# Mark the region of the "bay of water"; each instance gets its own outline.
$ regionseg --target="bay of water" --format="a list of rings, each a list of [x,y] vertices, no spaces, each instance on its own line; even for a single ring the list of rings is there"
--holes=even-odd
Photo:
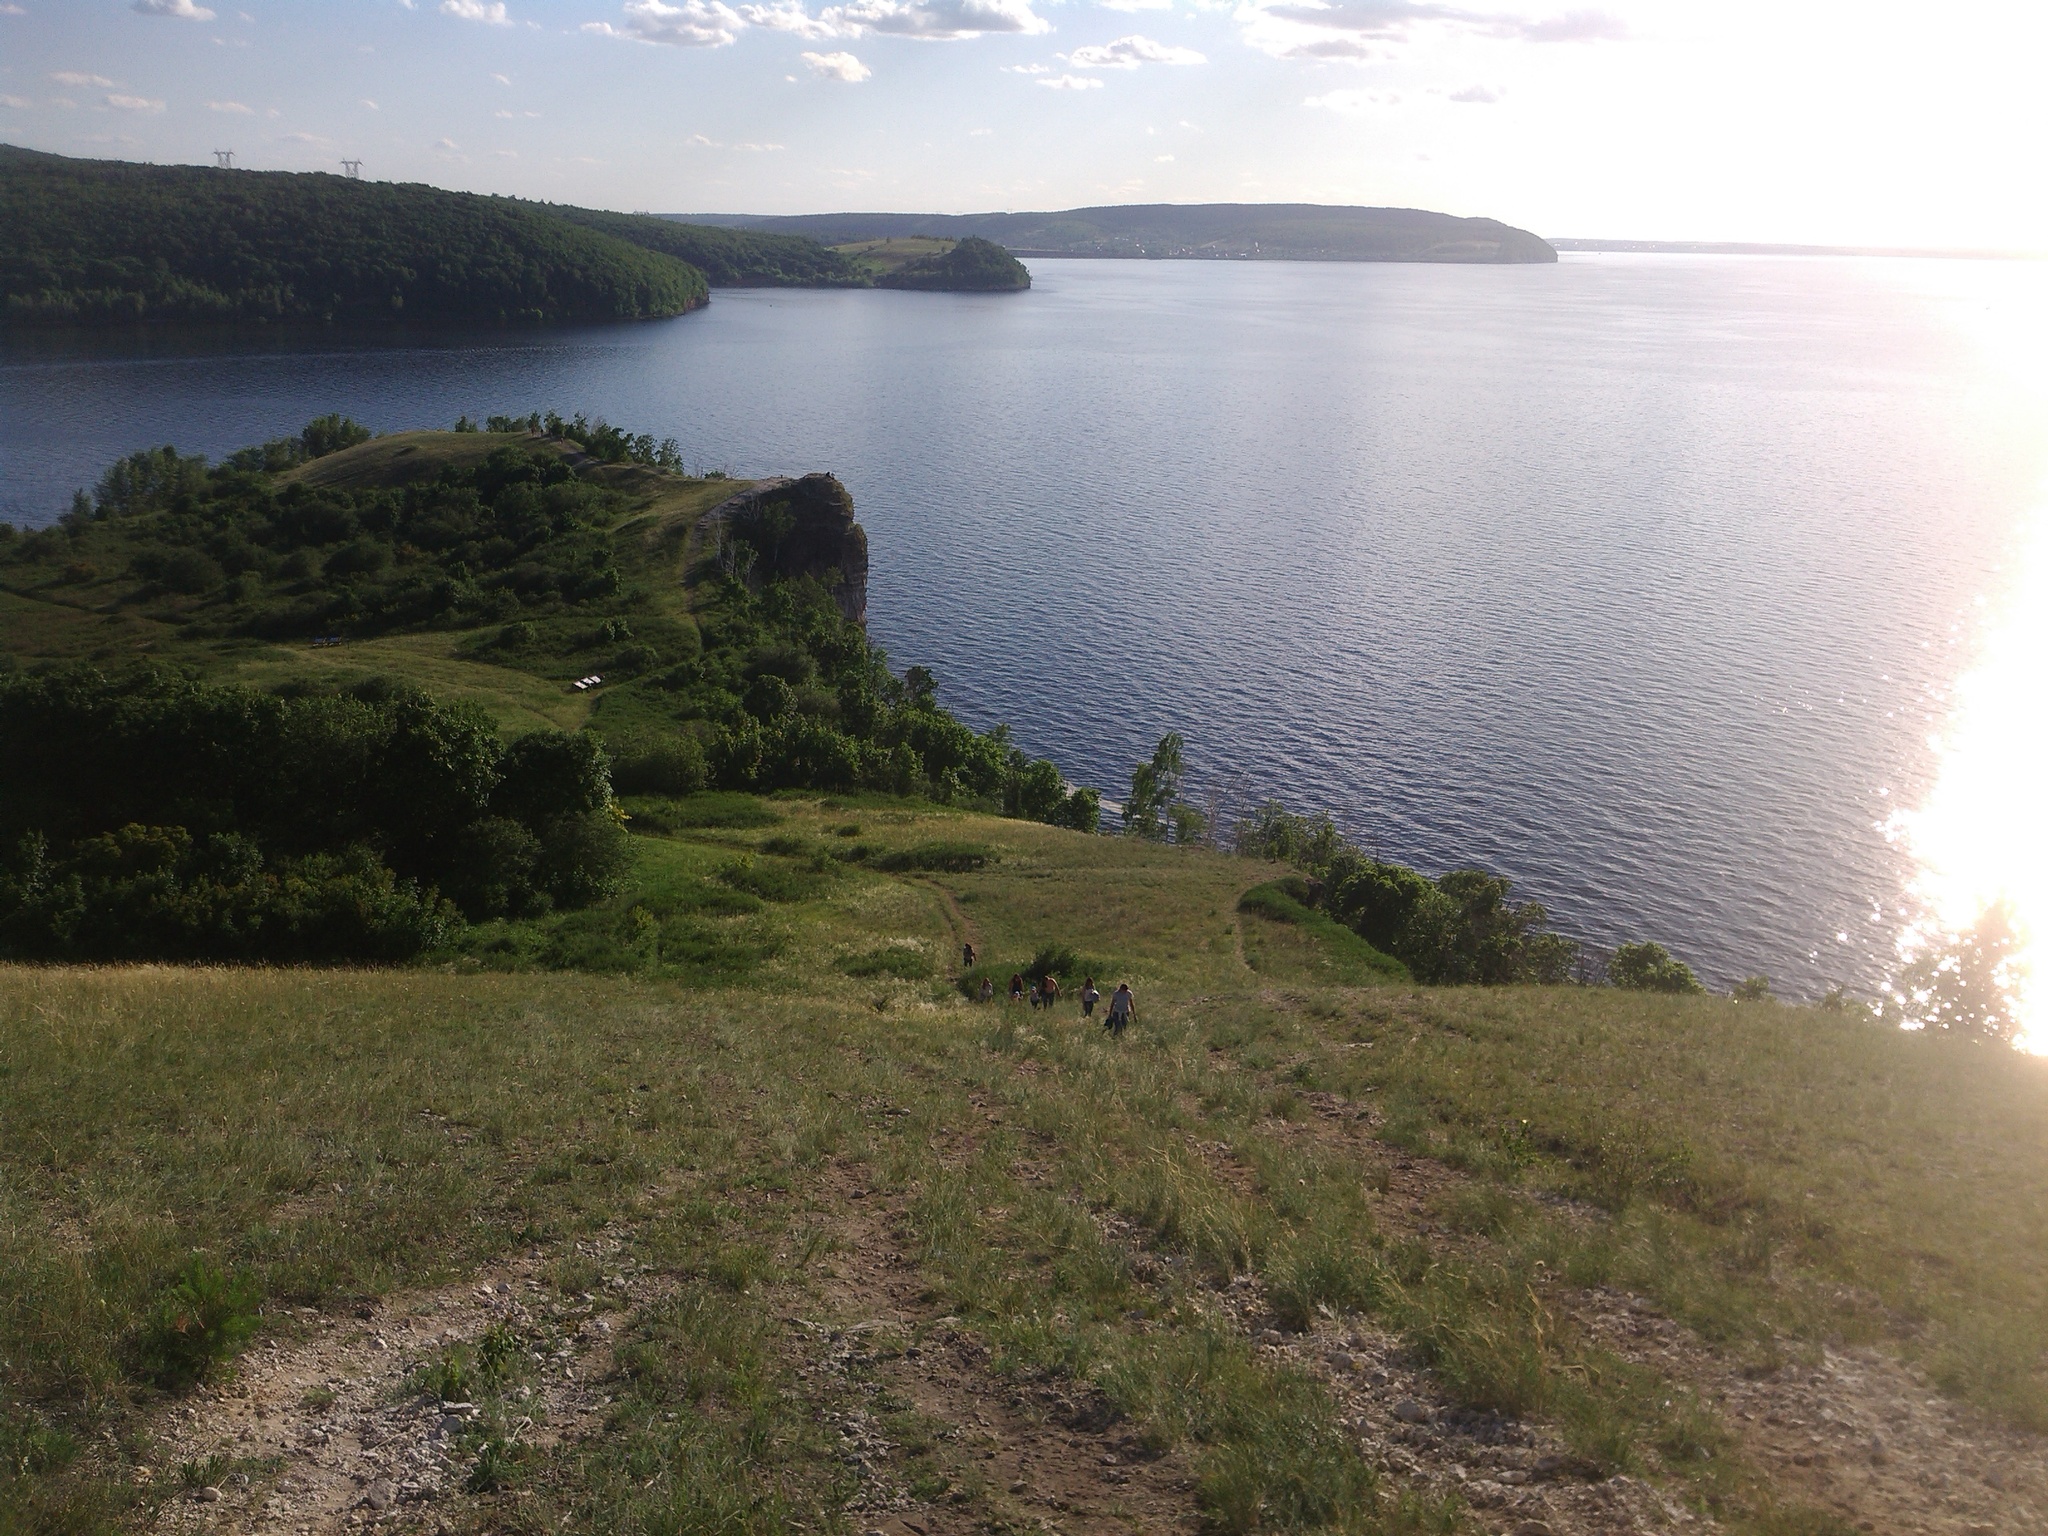
[[[1571,255],[1553,268],[1043,261],[1023,296],[719,291],[708,311],[663,324],[538,332],[15,339],[0,349],[0,510],[19,523],[47,523],[114,456],[163,441],[214,456],[338,409],[381,431],[552,407],[679,439],[690,462],[746,475],[830,469],[849,485],[872,543],[870,630],[896,664],[933,667],[946,702],[979,727],[1008,720],[1023,744],[1114,797],[1165,730],[1184,731],[1199,797],[1326,810],[1380,854],[1433,871],[1472,862],[1510,875],[1571,933],[1603,944],[1656,936],[1720,984],[1762,970],[1794,993],[1875,982],[1890,952],[1906,870],[1878,824],[1924,794],[1947,695],[2040,502],[2048,451],[2042,263]]]

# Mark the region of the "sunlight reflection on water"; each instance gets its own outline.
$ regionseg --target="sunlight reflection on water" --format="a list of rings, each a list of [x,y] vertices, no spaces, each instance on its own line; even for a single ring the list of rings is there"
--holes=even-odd
[[[2043,503],[2003,608],[1987,627],[1976,663],[1959,681],[1948,728],[1932,742],[1938,762],[1935,783],[1923,807],[1894,816],[1890,831],[1903,838],[1917,865],[1911,891],[1923,908],[1899,937],[1899,959],[1907,963],[1971,930],[1987,912],[2004,905],[2016,944],[2003,980],[2012,995],[2023,1047],[2048,1054],[2048,1003],[2041,974],[2044,944],[2048,944],[2048,780],[2044,780],[2044,749],[2048,749],[2048,503]]]

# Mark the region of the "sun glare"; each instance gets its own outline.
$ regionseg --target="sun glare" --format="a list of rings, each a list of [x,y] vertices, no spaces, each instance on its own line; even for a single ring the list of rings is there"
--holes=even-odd
[[[1912,889],[1920,913],[1898,940],[1903,974],[1970,943],[1973,934],[2009,928],[2009,946],[1992,969],[2019,1026],[2018,1045],[2048,1055],[2048,824],[2048,570],[2048,502],[2038,509],[2018,574],[2001,612],[1986,629],[1975,664],[1958,683],[1947,729],[1934,743],[1938,758],[1937,781],[1922,808],[1895,816],[1891,829],[1910,849],[1916,868]],[[1908,1022],[1928,1022],[1926,1000],[1907,982],[1890,994]]]

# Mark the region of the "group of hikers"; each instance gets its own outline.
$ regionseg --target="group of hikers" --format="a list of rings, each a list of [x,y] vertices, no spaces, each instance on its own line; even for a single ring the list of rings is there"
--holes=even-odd
[[[1013,973],[1008,985],[1008,998],[1013,1004],[1027,1000],[1034,1010],[1053,1008],[1060,999],[1061,990],[1058,978],[1049,973],[1028,984],[1022,973]],[[1103,1025],[1111,1037],[1120,1037],[1133,1017],[1134,1001],[1128,982],[1120,982],[1110,997]],[[1084,1019],[1093,1020],[1101,995],[1091,975],[1084,979],[1078,995]],[[978,1000],[985,1003],[994,1000],[995,986],[993,978],[983,977],[978,993]],[[963,944],[962,957],[963,969],[971,970],[978,959],[972,942]]]

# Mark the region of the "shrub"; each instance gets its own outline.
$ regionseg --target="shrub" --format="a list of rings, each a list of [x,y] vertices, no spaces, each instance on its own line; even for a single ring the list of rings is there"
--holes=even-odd
[[[239,1352],[254,1334],[257,1323],[257,1290],[248,1275],[218,1271],[201,1255],[195,1255],[158,1295],[145,1320],[137,1348],[143,1378],[167,1390],[180,1391],[203,1382]]]
[[[703,747],[695,737],[675,735],[623,748],[612,767],[612,783],[620,793],[677,796],[695,795],[707,787],[709,770]]]
[[[1689,967],[1675,958],[1662,946],[1653,942],[1620,945],[1607,965],[1610,983],[1620,988],[1676,994],[1700,993],[1705,990]]]
[[[1769,1001],[1773,995],[1769,978],[1761,973],[1744,978],[1735,985],[1730,994],[1736,1001],[1745,1002]]]
[[[579,815],[560,817],[549,822],[540,830],[541,872],[549,894],[558,907],[583,907],[618,893],[633,859],[629,839],[617,817],[608,810],[592,810]]]
[[[934,965],[930,956],[921,949],[900,945],[884,945],[870,952],[842,960],[840,968],[845,974],[859,978],[889,977],[913,981],[929,979],[934,973]]]
[[[932,841],[884,855],[875,861],[878,868],[892,872],[930,872],[963,873],[981,870],[997,858],[996,852],[986,845],[961,841]]]

